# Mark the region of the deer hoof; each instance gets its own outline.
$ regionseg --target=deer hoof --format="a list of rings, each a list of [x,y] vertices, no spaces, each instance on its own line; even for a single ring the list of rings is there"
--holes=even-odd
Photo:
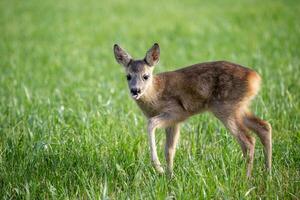
[[[159,174],[163,174],[165,172],[163,168],[164,167],[160,167],[162,166],[160,165],[155,164],[154,167],[157,173],[158,171]]]

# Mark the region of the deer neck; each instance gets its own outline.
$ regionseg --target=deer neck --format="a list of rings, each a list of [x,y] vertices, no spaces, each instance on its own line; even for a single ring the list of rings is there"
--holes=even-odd
[[[151,83],[148,87],[145,92],[137,102],[139,103],[148,104],[155,104],[155,103],[160,95],[161,92],[163,88],[161,82],[162,84],[162,82],[159,77],[158,77],[154,75],[151,81]]]

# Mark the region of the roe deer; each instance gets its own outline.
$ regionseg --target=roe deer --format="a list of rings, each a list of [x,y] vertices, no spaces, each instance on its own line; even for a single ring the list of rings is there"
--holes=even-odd
[[[130,91],[132,97],[148,119],[148,133],[152,163],[157,172],[163,173],[164,171],[158,158],[157,153],[155,139],[155,130],[158,128],[165,128],[166,132],[166,136],[165,155],[169,174],[173,175],[173,162],[180,129],[179,124],[191,116],[206,111],[212,112],[225,126],[237,140],[241,147],[244,158],[247,158],[247,176],[250,178],[253,164],[255,143],[255,137],[249,134],[250,130],[256,133],[264,147],[266,169],[271,169],[272,146],[271,135],[271,127],[269,123],[253,115],[248,109],[250,102],[258,92],[260,87],[261,78],[255,71],[236,64],[225,61],[208,62],[204,63],[196,64],[174,71],[153,75],[154,66],[159,62],[160,52],[159,44],[155,43],[148,51],[144,59],[139,60],[135,60],[118,45],[114,44],[114,54],[118,63],[124,66]]]

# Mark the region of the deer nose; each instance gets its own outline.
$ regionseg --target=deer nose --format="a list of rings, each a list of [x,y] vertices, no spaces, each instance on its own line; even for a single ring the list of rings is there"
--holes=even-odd
[[[135,95],[142,93],[141,92],[141,90],[137,88],[132,88],[131,91],[132,94]]]

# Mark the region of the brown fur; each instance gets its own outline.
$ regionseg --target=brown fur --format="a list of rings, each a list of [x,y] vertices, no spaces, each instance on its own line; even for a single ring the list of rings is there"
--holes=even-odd
[[[260,87],[261,78],[255,71],[236,64],[225,61],[210,62],[197,64],[174,71],[161,73],[153,76],[148,80],[141,81],[141,76],[146,73],[152,74],[153,66],[148,63],[157,63],[159,58],[159,48],[156,43],[147,53],[145,59],[136,61],[132,60],[128,53],[124,58],[130,57],[131,61],[125,60],[118,60],[118,58],[122,58],[115,46],[116,59],[120,63],[131,63],[125,69],[127,73],[137,77],[133,83],[129,83],[129,87],[135,87],[142,88],[141,95],[135,101],[148,119],[148,131],[152,162],[157,171],[164,172],[157,157],[155,141],[155,132],[156,128],[166,128],[166,134],[167,138],[165,152],[168,168],[168,172],[172,173],[173,161],[175,151],[175,147],[179,137],[179,123],[185,120],[191,116],[206,111],[210,111],[219,119],[238,141],[242,149],[244,157],[248,159],[248,164],[247,175],[250,177],[254,158],[255,138],[249,134],[250,130],[257,134],[265,148],[266,165],[269,170],[271,167],[272,144],[271,143],[271,128],[270,124],[256,117],[248,111],[249,104],[258,92]]]

